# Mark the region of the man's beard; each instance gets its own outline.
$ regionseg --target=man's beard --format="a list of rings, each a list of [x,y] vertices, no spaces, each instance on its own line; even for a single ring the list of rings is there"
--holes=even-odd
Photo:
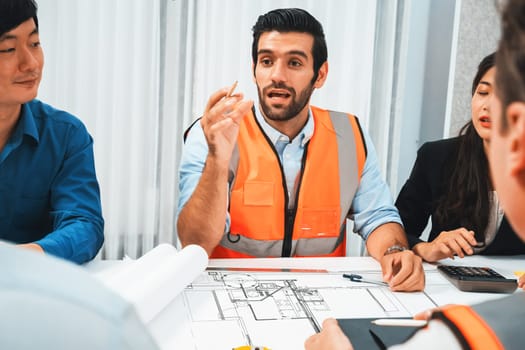
[[[308,103],[314,89],[313,84],[311,84],[301,91],[298,98],[295,89],[287,86],[281,83],[282,84],[272,84],[266,87],[261,90],[258,86],[258,94],[261,107],[264,114],[268,119],[275,121],[286,121],[292,119],[298,115]],[[279,105],[270,106],[264,99],[267,95],[266,91],[273,88],[278,89],[286,89],[290,94],[291,103],[286,107]]]

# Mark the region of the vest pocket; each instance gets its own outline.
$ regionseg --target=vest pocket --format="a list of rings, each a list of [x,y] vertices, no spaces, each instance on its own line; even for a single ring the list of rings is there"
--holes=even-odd
[[[274,206],[274,182],[249,181],[251,182],[246,182],[243,186],[243,190],[244,194],[243,199],[243,204],[251,206]]]
[[[302,208],[302,217],[299,218],[299,227],[301,238],[318,238],[339,237],[339,208],[334,207],[332,208],[326,208],[310,209]]]

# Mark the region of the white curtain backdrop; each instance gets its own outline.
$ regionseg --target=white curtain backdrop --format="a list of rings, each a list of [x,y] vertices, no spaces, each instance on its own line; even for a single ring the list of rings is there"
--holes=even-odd
[[[84,121],[94,138],[97,173],[101,187],[103,210],[105,221],[105,243],[101,256],[114,259],[125,254],[135,257],[152,248],[161,238],[158,229],[159,186],[158,180],[159,86],[160,47],[160,0],[38,0],[41,38],[46,60],[39,98],[60,108],[70,111]]]
[[[177,170],[182,144],[182,131],[201,115],[209,95],[221,87],[239,81],[238,90],[255,99],[257,95],[252,79],[251,66],[251,28],[260,14],[279,7],[301,7],[312,13],[324,26],[328,46],[329,74],[325,86],[314,93],[312,104],[322,107],[350,112],[358,115],[364,128],[369,126],[374,79],[373,71],[378,62],[377,1],[347,0],[269,0],[263,1],[229,0],[38,0],[41,37],[46,59],[44,78],[40,89],[39,98],[58,107],[72,112],[85,122],[94,139],[97,172],[101,187],[106,241],[100,257],[113,259],[125,256],[138,257],[160,242],[176,243],[175,218],[178,191]],[[392,70],[388,57],[381,60],[384,66],[380,71],[391,81]],[[380,152],[379,157],[382,165],[387,155]]]
[[[328,46],[329,74],[325,86],[314,93],[312,103],[327,108],[351,112],[359,116],[366,126],[369,113],[374,52],[376,1],[346,0],[327,0],[323,1],[313,0],[273,0],[257,1],[235,0],[217,1],[197,0],[195,9],[196,29],[195,40],[193,106],[194,116],[198,116],[205,106],[209,95],[220,87],[231,85],[235,79],[239,81],[238,90],[255,99],[257,96],[255,86],[252,80],[251,60],[252,27],[258,16],[276,8],[285,7],[299,7],[307,10],[323,24]]]

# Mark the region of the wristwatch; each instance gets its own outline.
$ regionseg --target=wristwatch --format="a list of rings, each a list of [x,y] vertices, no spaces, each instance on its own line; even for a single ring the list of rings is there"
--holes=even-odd
[[[400,252],[401,252],[409,249],[405,247],[400,245],[393,245],[386,249],[384,255],[388,255],[393,253]]]

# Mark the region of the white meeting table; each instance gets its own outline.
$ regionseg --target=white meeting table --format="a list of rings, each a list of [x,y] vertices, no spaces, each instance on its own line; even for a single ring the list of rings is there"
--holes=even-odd
[[[380,264],[371,257],[346,257],[342,258],[276,258],[254,259],[210,259],[207,270],[180,294],[154,319],[147,326],[162,349],[229,349],[240,345],[267,346],[273,350],[286,349],[301,349],[306,337],[318,330],[320,324],[325,317],[345,318],[398,317],[409,317],[428,308],[449,304],[472,304],[503,297],[507,294],[461,292],[437,271],[436,264],[424,263],[426,282],[425,290],[421,293],[393,293],[386,287],[354,283],[342,277],[342,273],[358,273],[369,279],[381,280]],[[441,260],[443,264],[490,267],[508,278],[516,278],[514,272],[525,271],[525,256],[504,257],[472,256],[471,257]],[[117,267],[123,261],[110,261],[98,260],[87,264],[86,268],[95,275],[99,275]],[[521,289],[514,293],[523,293]]]

